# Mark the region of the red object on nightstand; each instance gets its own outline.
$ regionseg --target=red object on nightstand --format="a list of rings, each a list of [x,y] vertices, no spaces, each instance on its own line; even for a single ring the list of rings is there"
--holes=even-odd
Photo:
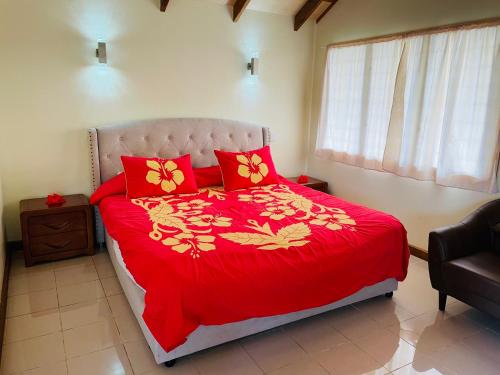
[[[297,183],[301,184],[306,183],[310,182],[309,181],[309,177],[305,175],[300,175],[297,179]]]
[[[67,201],[60,195],[55,193],[53,194],[49,194],[47,197],[46,202],[47,206],[52,207],[57,207],[62,205]]]

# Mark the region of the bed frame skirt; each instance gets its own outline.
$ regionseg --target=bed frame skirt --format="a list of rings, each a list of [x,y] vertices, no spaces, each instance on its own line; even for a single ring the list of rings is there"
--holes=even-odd
[[[134,314],[153,353],[155,360],[158,364],[174,360],[180,357],[231,341],[267,330],[308,317],[339,308],[357,302],[392,292],[397,289],[398,283],[395,279],[391,278],[371,286],[364,288],[352,295],[336,302],[319,307],[281,315],[250,319],[238,322],[221,325],[201,326],[189,335],[188,339],[184,344],[169,352],[164,351],[151,333],[142,317],[145,306],[144,297],[145,293],[132,279],[125,268],[117,242],[106,234],[106,241],[108,252],[120,283],[128,300]]]

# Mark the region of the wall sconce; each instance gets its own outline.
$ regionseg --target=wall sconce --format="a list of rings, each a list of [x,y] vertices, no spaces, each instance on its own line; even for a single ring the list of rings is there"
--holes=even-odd
[[[98,42],[98,47],[96,50],[96,56],[98,59],[99,63],[104,64],[108,63],[107,62],[107,56],[106,47],[106,43],[102,42]]]
[[[257,58],[252,58],[250,62],[247,64],[247,68],[252,76],[257,76],[259,71],[259,59]]]

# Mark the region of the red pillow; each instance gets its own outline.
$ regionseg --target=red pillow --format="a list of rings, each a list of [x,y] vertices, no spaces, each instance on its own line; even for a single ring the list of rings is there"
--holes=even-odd
[[[99,186],[96,190],[91,196],[89,201],[91,205],[95,205],[99,204],[101,200],[108,196],[113,195],[126,194],[126,182],[124,173],[120,173],[113,177]]]
[[[214,150],[216,156],[219,162],[223,178],[224,188],[227,191],[257,186],[269,185],[279,183],[279,178],[272,159],[269,146],[252,151],[236,153]]]
[[[172,194],[182,194],[195,193],[198,191],[194,174],[192,168],[189,153],[176,159],[147,158],[123,156],[121,158],[125,173],[128,198],[149,197],[160,196]]]
[[[210,166],[212,167],[198,168],[193,169],[196,180],[197,186],[200,188],[212,186],[222,186],[223,184],[222,176],[221,171],[219,166]]]

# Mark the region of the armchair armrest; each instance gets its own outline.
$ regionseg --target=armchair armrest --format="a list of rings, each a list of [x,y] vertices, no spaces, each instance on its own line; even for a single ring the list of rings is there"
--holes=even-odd
[[[461,223],[459,224],[434,230],[429,234],[428,255],[428,262],[429,274],[432,287],[437,290],[446,295],[446,285],[443,273],[443,263],[465,256],[471,255],[479,250],[479,247],[468,245],[472,243],[476,233],[470,228],[470,224]]]
[[[469,223],[461,223],[452,226],[436,229],[429,234],[429,243],[428,250],[429,262],[435,262],[440,263],[449,261],[469,255],[471,255],[481,250],[478,244],[482,232]]]
[[[500,221],[500,198],[489,202],[477,209],[463,220],[459,224],[435,230],[429,234],[429,244],[428,248],[429,254],[429,262],[444,262],[448,261],[476,253],[480,251],[487,251],[493,249],[493,243],[491,234],[494,226]]]
[[[451,226],[434,230],[429,234],[428,255],[428,264],[431,283],[433,287],[443,293],[447,293],[443,276],[443,271],[442,267],[443,263],[480,252],[493,250],[492,231],[493,224],[498,223],[500,216],[500,198],[486,204],[475,211],[458,224]]]

